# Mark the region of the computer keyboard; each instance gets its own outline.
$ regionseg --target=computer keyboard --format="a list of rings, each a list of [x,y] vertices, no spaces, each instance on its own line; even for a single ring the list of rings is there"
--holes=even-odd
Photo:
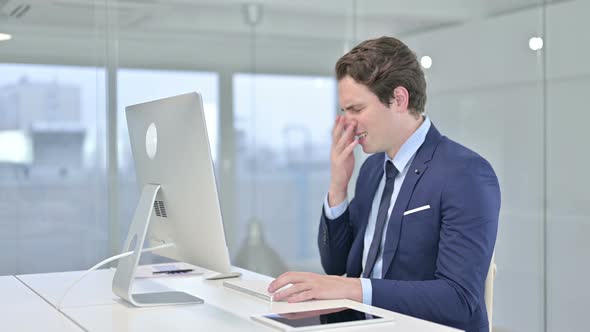
[[[269,281],[259,280],[229,280],[223,282],[223,285],[228,288],[239,291],[252,296],[268,301],[273,301],[273,294],[268,292],[267,290],[270,283]],[[287,288],[291,285],[288,285],[278,291]]]

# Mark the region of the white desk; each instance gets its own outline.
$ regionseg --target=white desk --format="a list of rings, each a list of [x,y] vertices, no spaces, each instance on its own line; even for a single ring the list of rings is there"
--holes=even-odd
[[[352,301],[346,300],[314,301],[295,304],[280,302],[270,302],[223,287],[221,280],[209,281],[200,276],[184,276],[153,279],[138,279],[135,284],[135,292],[160,291],[173,289],[187,292],[205,300],[205,304],[140,308],[133,307],[117,298],[111,291],[111,284],[114,272],[110,270],[101,270],[90,275],[73,289],[64,300],[62,310],[87,331],[158,331],[265,331],[270,332],[274,330],[250,320],[251,315],[274,312],[278,313],[305,310],[323,309],[338,306],[348,306],[365,310],[378,315],[394,318],[395,322],[371,325],[371,331],[406,331],[449,332],[458,330]],[[65,272],[61,273],[22,275],[17,277],[50,303],[55,305],[65,290],[82,272]],[[242,275],[242,279],[260,279],[271,280],[271,278],[245,270],[236,268]],[[360,331],[368,329],[362,326],[354,328],[339,328],[338,331]]]
[[[82,330],[68,319],[57,311],[13,276],[2,276],[0,279],[0,311],[2,314],[2,330],[19,331],[64,331],[73,332]]]

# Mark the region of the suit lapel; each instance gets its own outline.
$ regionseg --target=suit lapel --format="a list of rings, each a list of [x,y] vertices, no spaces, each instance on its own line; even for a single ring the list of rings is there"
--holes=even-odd
[[[382,276],[386,275],[394,259],[399,243],[402,226],[402,222],[403,213],[407,208],[415,186],[426,171],[428,167],[427,163],[431,160],[435,150],[441,138],[441,135],[432,123],[424,142],[417,152],[415,157],[409,168],[396,200],[395,204],[388,223],[386,236],[383,255],[383,263]]]

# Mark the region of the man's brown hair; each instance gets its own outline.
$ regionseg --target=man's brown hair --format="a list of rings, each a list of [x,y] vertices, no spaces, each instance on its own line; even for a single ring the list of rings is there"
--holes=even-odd
[[[383,104],[389,106],[393,99],[393,91],[396,87],[403,86],[409,91],[408,109],[415,115],[419,115],[424,112],[426,100],[426,82],[423,72],[415,54],[401,41],[392,37],[380,37],[380,38],[363,41],[337,61],[335,68],[337,80],[339,81],[348,75],[358,83],[365,85],[372,92],[376,95]]]

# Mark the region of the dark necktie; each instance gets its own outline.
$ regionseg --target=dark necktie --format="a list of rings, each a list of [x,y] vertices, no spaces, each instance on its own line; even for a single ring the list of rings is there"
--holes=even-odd
[[[367,258],[363,275],[364,278],[369,278],[373,269],[375,263],[380,250],[382,237],[384,228],[387,218],[388,211],[390,206],[391,198],[394,188],[394,184],[395,178],[398,173],[398,171],[391,161],[386,161],[386,182],[381,199],[376,222],[374,234]]]

